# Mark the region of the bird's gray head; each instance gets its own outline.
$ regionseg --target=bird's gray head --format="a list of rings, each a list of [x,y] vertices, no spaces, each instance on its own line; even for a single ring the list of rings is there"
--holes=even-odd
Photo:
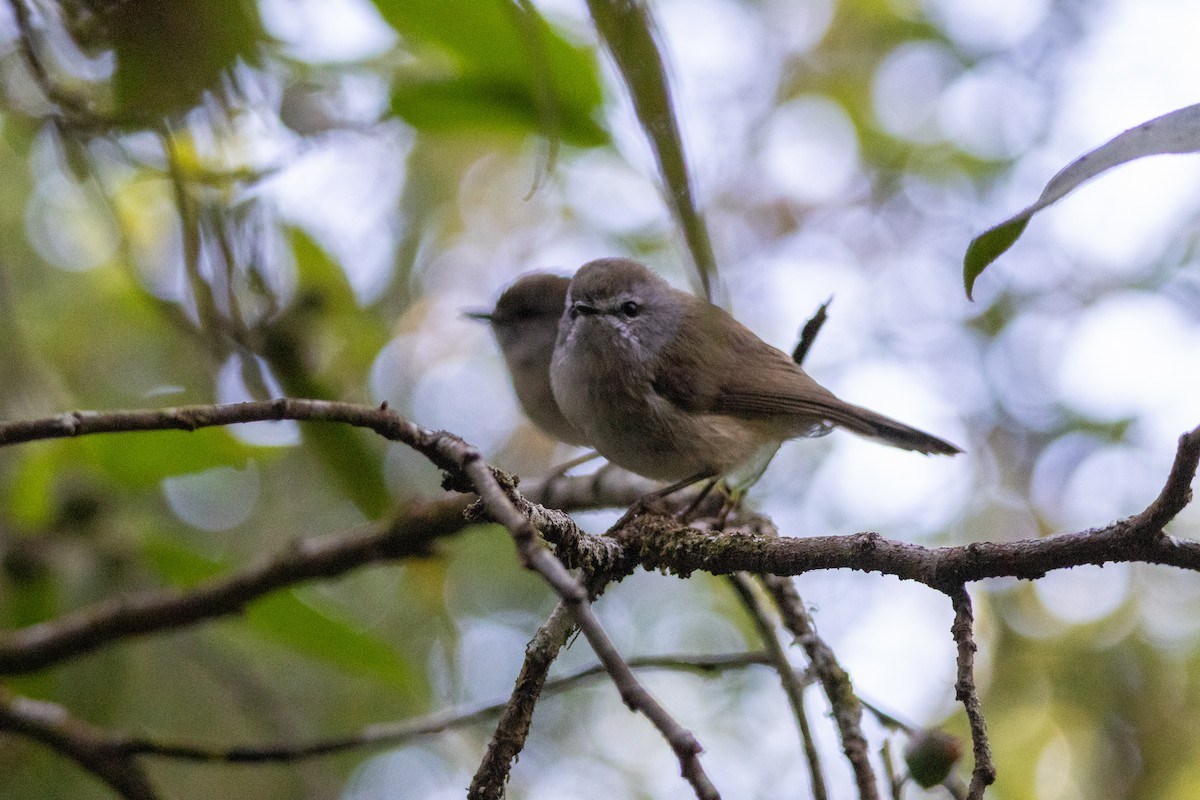
[[[522,276],[502,294],[492,312],[468,312],[467,316],[489,322],[503,350],[521,346],[525,342],[530,342],[526,347],[552,347],[558,321],[563,313],[570,279],[555,275],[535,273]]]
[[[559,327],[559,345],[592,348],[635,348],[641,356],[655,356],[674,335],[685,310],[685,295],[672,288],[666,281],[641,264],[625,258],[602,258],[584,264],[571,281],[562,321]]]

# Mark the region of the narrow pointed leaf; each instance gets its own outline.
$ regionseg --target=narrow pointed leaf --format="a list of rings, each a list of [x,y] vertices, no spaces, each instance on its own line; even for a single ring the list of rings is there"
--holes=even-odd
[[[640,0],[588,0],[588,7],[599,34],[610,52],[629,90],[638,119],[654,150],[672,212],[682,232],[698,272],[704,295],[711,300],[710,280],[716,273],[716,264],[707,227],[697,207],[687,165],[679,126],[675,115],[662,54],[655,39],[649,8]]]
[[[1139,158],[1152,155],[1200,152],[1200,103],[1182,108],[1151,120],[1128,130],[1069,164],[1049,181],[1036,202],[972,240],[964,259],[964,283],[967,296],[971,298],[975,281],[985,268],[1007,250],[1023,232],[1030,218],[1036,213],[1059,200],[1086,182],[1112,168]]]

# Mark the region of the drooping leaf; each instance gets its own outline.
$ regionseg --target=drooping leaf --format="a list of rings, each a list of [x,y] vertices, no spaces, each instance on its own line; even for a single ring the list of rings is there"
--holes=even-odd
[[[638,119],[654,150],[671,210],[683,234],[696,268],[704,295],[711,299],[711,279],[716,273],[716,262],[705,220],[697,208],[679,127],[674,110],[663,57],[655,37],[649,9],[641,0],[588,0],[588,6],[600,36],[612,55],[630,93]]]
[[[442,80],[398,81],[392,95],[392,109],[409,124],[421,130],[437,133],[472,128],[524,134],[539,131],[544,119],[536,106],[532,104],[525,87],[513,82],[496,81],[486,76],[467,76]],[[599,146],[606,142],[605,134],[589,117],[564,116],[556,117],[562,124],[555,126],[556,133],[570,143],[580,146]]]
[[[1077,159],[1059,172],[1048,182],[1036,202],[973,239],[964,258],[964,284],[967,296],[971,298],[975,281],[982,272],[1017,240],[1034,214],[1056,202],[1086,182],[1108,170],[1136,159],[1152,155],[1200,152],[1200,103],[1182,108],[1151,120],[1128,130]]]
[[[414,680],[411,667],[391,645],[379,637],[360,629],[354,622],[301,589],[292,589],[275,593],[253,602],[245,612],[248,626],[262,636],[304,655],[329,664],[348,673],[370,676],[389,686],[400,689],[410,688]],[[175,537],[167,535],[150,535],[144,539],[142,551],[147,563],[166,581],[176,586],[189,587],[212,578],[228,569],[229,565],[198,553]]]
[[[262,354],[287,396],[320,399],[345,399],[341,386],[359,383],[371,359],[386,340],[386,332],[378,320],[360,310],[344,273],[310,238],[295,230],[292,239],[301,291],[297,301],[263,330]],[[381,448],[368,443],[372,436],[349,426],[317,423],[300,423],[304,443],[330,473],[350,500],[369,518],[379,517],[390,504],[390,496],[383,478]],[[338,348],[333,363],[353,362],[346,369],[350,374],[328,375],[320,374],[312,354],[326,346]],[[341,343],[328,344],[335,335]]]
[[[252,604],[246,613],[248,624],[259,633],[311,658],[327,663],[348,673],[366,675],[399,690],[409,689],[416,680],[411,667],[391,645],[382,639],[358,627],[339,613],[314,601],[310,594],[299,590],[290,590],[270,595]]]
[[[1023,233],[1029,222],[1029,215],[1020,215],[990,229],[972,240],[968,247],[964,260],[964,285],[968,299],[972,299],[973,287],[976,280],[985,268],[1010,248]]]

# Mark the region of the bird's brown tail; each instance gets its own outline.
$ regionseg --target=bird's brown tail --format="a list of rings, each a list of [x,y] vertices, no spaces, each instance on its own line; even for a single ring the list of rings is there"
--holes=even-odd
[[[939,438],[880,414],[858,406],[847,404],[844,409],[839,409],[839,413],[831,416],[831,421],[848,430],[864,437],[874,439],[895,447],[925,454],[953,455],[963,452],[959,447]]]

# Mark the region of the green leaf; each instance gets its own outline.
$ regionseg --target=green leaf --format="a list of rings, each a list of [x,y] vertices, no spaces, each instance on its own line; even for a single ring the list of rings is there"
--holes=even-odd
[[[392,110],[416,128],[439,132],[451,129],[495,128],[539,133],[583,147],[604,144],[608,139],[596,121],[602,103],[598,65],[591,50],[567,42],[528,3],[511,0],[375,0],[382,17],[400,33],[418,58],[418,72],[400,79],[392,99]]]
[[[305,446],[310,448],[342,489],[361,512],[370,519],[378,519],[391,505],[391,497],[383,477],[382,447],[368,444],[369,435],[350,426],[313,422],[299,425]],[[298,396],[312,397],[316,395],[303,393]]]
[[[387,332],[378,319],[360,309],[342,269],[331,261],[311,239],[295,230],[292,239],[301,285],[301,298],[264,329],[262,353],[287,396],[337,400],[345,396],[341,386],[360,384],[370,361],[387,340]],[[300,423],[304,445],[315,455],[354,504],[369,518],[378,518],[392,502],[383,476],[381,448],[373,440],[379,438],[348,426],[322,423]],[[344,370],[336,375],[315,374],[312,365],[315,361],[328,361]],[[332,358],[313,357],[326,345],[335,348]]]
[[[638,119],[653,147],[666,189],[670,207],[682,232],[698,272],[704,296],[711,299],[710,281],[716,273],[716,262],[706,224],[696,205],[679,128],[673,106],[662,55],[655,39],[649,10],[641,0],[588,0],[588,6],[598,31],[612,55],[630,92]]]
[[[391,338],[391,330],[379,313],[370,313],[361,306],[348,280],[346,272],[321,246],[302,230],[293,228],[288,231],[297,270],[299,289],[297,300],[276,320],[276,325],[289,329],[293,336],[307,332],[311,338],[319,338],[325,348],[336,348],[336,354],[323,353],[318,356],[319,361],[337,369],[337,383],[360,385],[381,349]],[[314,330],[321,333],[313,337]]]
[[[151,532],[144,535],[141,542],[141,554],[146,565],[166,583],[183,588],[191,587],[217,575],[229,566],[221,560],[202,555],[187,545],[179,536],[163,533]]]
[[[145,488],[153,486],[166,477],[197,472],[222,466],[245,467],[250,450],[224,429],[215,427],[193,431],[150,431],[127,435],[113,434],[85,437],[73,443],[80,448],[94,466],[115,482],[133,488]]]
[[[10,481],[3,488],[3,505],[12,521],[26,528],[33,529],[47,526],[53,518],[55,512],[53,500],[53,487],[61,467],[63,442],[55,442],[36,447],[27,447],[17,451],[20,455]]]
[[[1007,250],[1020,236],[1034,214],[1055,203],[1085,183],[1112,168],[1149,155],[1194,153],[1200,151],[1200,104],[1194,104],[1158,117],[1128,130],[1075,160],[1057,173],[1046,185],[1036,202],[971,241],[964,259],[964,283],[967,296],[971,298],[974,282],[986,267]]]
[[[964,287],[968,299],[972,299],[974,283],[985,268],[1011,247],[1024,231],[1029,221],[1029,215],[1019,215],[989,230],[972,240],[964,257]]]
[[[411,667],[389,643],[361,629],[338,612],[317,602],[311,594],[300,590],[291,590],[274,594],[251,604],[245,613],[249,625],[259,633],[300,653],[332,665],[346,672],[366,675],[398,690],[407,690],[416,680]]]
[[[504,83],[487,77],[468,77],[414,82],[398,82],[392,94],[392,110],[414,128],[435,133],[442,133],[468,129],[485,129],[522,135],[539,130],[544,121],[528,93],[528,87],[515,82]],[[578,146],[589,147],[602,145],[608,140],[605,133],[589,115],[573,114],[560,117],[557,132],[565,141]]]
[[[257,43],[262,34],[255,5],[247,0],[210,0],[198,3],[155,0],[124,0],[108,5],[106,21],[112,36],[116,60],[114,83],[115,99],[119,115],[137,120],[154,120],[184,111],[196,104],[203,92],[217,87],[223,73],[232,67],[238,59],[253,61]]]
[[[254,602],[248,607],[245,616],[249,627],[259,634],[302,654],[330,664],[346,672],[368,675],[396,689],[409,689],[416,680],[411,667],[389,643],[362,630],[336,610],[326,606],[303,589],[294,589],[275,593]],[[227,570],[228,565],[219,560],[202,555],[172,535],[147,535],[143,541],[142,552],[147,564],[163,579],[173,585],[190,588]]]

